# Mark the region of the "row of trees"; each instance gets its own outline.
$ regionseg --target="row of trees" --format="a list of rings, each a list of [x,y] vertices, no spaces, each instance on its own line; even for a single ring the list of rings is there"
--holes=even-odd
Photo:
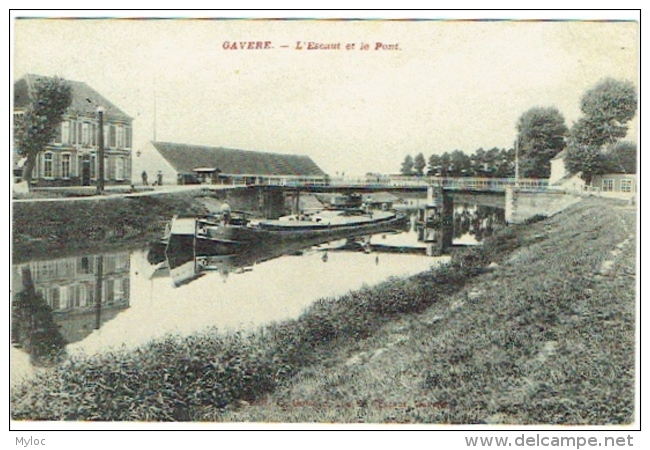
[[[566,125],[564,117],[556,107],[534,107],[523,113],[516,124],[520,176],[527,178],[546,178],[550,176],[551,160],[563,150],[567,148],[566,167],[571,173],[580,173],[585,182],[590,183],[594,175],[610,172],[636,172],[636,144],[619,140],[627,134],[629,121],[635,116],[637,105],[637,98],[633,83],[607,78],[586,92],[581,99],[581,109],[583,116],[569,129]],[[515,150],[494,148],[485,152],[482,148],[469,155],[459,150],[439,155],[430,155],[427,166],[422,152],[414,157],[407,155],[400,170],[403,175],[424,175],[426,167],[426,175],[458,177],[514,177]]]
[[[441,155],[433,154],[426,161],[424,155],[420,153],[414,157],[407,155],[402,164],[400,173],[403,175],[455,177],[514,177],[515,165],[515,153],[513,148],[507,149],[495,148],[487,150],[480,148],[473,153],[468,155],[461,150],[455,150],[451,152],[446,152]]]

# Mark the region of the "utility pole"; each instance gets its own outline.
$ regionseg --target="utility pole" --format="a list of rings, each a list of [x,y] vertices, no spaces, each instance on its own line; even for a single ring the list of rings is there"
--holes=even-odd
[[[99,165],[97,187],[97,194],[104,194],[104,173],[105,169],[104,164],[104,141],[103,120],[104,108],[98,105],[97,109],[99,126],[98,135],[99,140],[98,145],[98,151]]]
[[[515,148],[515,186],[518,187],[519,185],[519,136],[517,136],[514,146]]]

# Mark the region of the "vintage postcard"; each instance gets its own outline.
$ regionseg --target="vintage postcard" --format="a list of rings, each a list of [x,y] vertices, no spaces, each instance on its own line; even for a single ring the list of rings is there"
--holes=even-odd
[[[388,18],[226,17],[43,17],[16,13],[12,19],[12,212],[10,370],[10,417],[12,430],[152,428],[185,429],[335,428],[516,429],[523,426],[633,429],[639,425],[637,278],[639,63],[640,23],[633,14],[554,15],[477,13],[466,15]],[[598,446],[607,436],[594,434]]]

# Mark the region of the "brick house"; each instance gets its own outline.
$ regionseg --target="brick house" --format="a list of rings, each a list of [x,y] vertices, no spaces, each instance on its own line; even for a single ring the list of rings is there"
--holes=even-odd
[[[97,106],[105,108],[103,118],[105,171],[104,175],[105,185],[118,184],[131,184],[131,176],[132,118],[84,82],[65,80],[70,84],[72,92],[72,101],[56,131],[56,136],[41,153],[37,156],[32,174],[32,184],[39,187],[58,186],[90,186],[96,184],[99,170],[98,157],[98,119]],[[34,85],[41,76],[29,74],[14,82],[14,122],[20,120]],[[21,160],[14,150],[14,173],[20,173]]]

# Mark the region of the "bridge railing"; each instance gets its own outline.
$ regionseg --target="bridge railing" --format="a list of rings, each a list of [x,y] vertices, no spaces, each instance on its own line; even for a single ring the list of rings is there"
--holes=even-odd
[[[330,186],[362,186],[385,187],[426,187],[432,185],[441,185],[446,188],[453,189],[504,191],[506,187],[518,187],[522,189],[529,189],[542,190],[548,188],[548,179],[521,179],[517,180],[514,178],[469,178],[463,177],[453,178],[431,177],[387,176],[382,177],[354,178],[330,178]]]

